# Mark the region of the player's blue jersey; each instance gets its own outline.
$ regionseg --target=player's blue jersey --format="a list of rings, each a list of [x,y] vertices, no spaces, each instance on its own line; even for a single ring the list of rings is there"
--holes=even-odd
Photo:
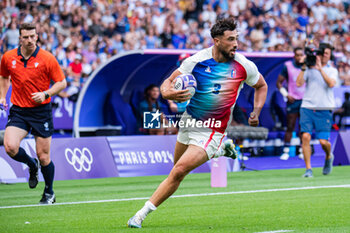
[[[223,133],[227,127],[231,119],[231,113],[240,91],[243,86],[244,82],[251,86],[256,84],[260,75],[255,64],[247,59],[242,55],[236,52],[235,58],[233,61],[226,63],[219,63],[214,60],[212,56],[212,47],[200,51],[194,55],[186,59],[178,69],[181,73],[194,75],[197,81],[197,88],[195,93],[187,107],[186,110],[193,118],[204,121],[210,119],[217,121],[221,121],[221,127],[213,128],[213,129]]]

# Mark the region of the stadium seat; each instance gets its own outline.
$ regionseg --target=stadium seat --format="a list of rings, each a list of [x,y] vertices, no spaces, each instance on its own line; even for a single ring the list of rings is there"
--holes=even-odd
[[[119,125],[122,127],[121,134],[124,135],[131,135],[136,134],[137,130],[137,121],[135,116],[130,105],[124,101],[122,97],[118,91],[111,91],[107,96],[106,101],[104,107],[104,115],[105,125]]]
[[[139,116],[139,106],[140,102],[144,99],[144,91],[139,89],[135,89],[131,92],[130,99],[130,105],[134,114],[136,117],[137,119]]]

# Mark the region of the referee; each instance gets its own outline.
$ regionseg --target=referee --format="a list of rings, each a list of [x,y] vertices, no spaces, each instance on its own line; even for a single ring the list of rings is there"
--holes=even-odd
[[[51,108],[50,97],[57,94],[66,87],[66,82],[64,74],[54,56],[50,53],[37,46],[38,37],[35,24],[25,23],[20,26],[20,47],[6,52],[1,59],[0,72],[0,104],[7,106],[6,99],[5,99],[11,80],[12,84],[12,90],[11,101],[13,105],[10,110],[5,132],[4,141],[5,150],[10,157],[19,162],[26,163],[29,167],[29,188],[35,188],[38,183],[38,171],[40,165],[45,182],[45,187],[40,204],[53,204],[55,201],[55,195],[53,191],[54,169],[54,165],[50,158],[50,147],[53,130],[52,112]],[[20,145],[20,143],[30,131],[35,137],[37,156],[39,160],[31,158]],[[55,82],[50,89],[50,82],[52,79]]]

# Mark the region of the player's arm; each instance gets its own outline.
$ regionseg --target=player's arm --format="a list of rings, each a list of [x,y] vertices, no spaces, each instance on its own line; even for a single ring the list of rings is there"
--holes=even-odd
[[[284,86],[283,88],[283,83],[286,79],[286,77],[281,74],[278,77],[278,79],[276,83],[276,85],[282,96],[288,99],[288,102],[292,103],[296,100],[291,96],[290,96],[286,88]]]
[[[253,112],[251,112],[248,122],[250,126],[258,126],[259,122],[259,116],[264,104],[265,104],[266,97],[267,95],[268,87],[262,75],[260,75],[258,80],[256,84],[252,86],[255,90],[254,101],[254,108]]]
[[[305,82],[305,77],[304,79],[305,72],[307,67],[305,62],[306,56],[304,55],[299,62],[302,64],[301,69],[301,71],[300,71],[298,76],[297,77],[296,83],[297,87],[299,87],[303,86]]]
[[[316,64],[316,68],[321,74],[324,80],[328,86],[330,88],[334,87],[336,83],[336,80],[330,77],[323,71],[320,57],[318,56],[317,55]]]
[[[50,89],[46,91],[50,96],[50,97],[56,95],[60,92],[66,88],[67,84],[66,79],[62,79],[64,80],[54,83]]]
[[[282,72],[279,74],[278,79],[276,83],[276,85],[278,89],[283,97],[287,98],[288,102],[292,103],[296,100],[291,96],[290,96],[287,90],[283,85],[283,82],[287,80],[288,82],[288,72],[287,67],[288,66],[284,65]]]
[[[51,80],[55,82],[51,87],[50,89],[40,92],[32,93],[32,98],[35,102],[40,103],[44,101],[48,98],[58,94],[61,91],[66,88],[67,84],[64,74],[62,70],[55,57],[52,56],[47,62],[48,67],[49,71],[48,75],[50,79]]]
[[[0,105],[7,106],[6,99],[6,95],[8,91],[10,84],[10,79],[9,77],[5,77],[0,75]]]
[[[189,100],[191,95],[187,89],[183,90],[178,90],[180,91],[175,90],[174,85],[174,79],[178,76],[182,74],[177,68],[164,82],[163,82],[160,88],[161,93],[163,98],[165,99],[179,101],[179,102],[183,102]]]
[[[322,69],[323,68],[319,69],[320,72],[324,80],[327,84],[329,88],[333,88],[335,86],[336,82],[336,80],[333,80],[335,79],[329,77]]]
[[[6,95],[8,91],[10,84],[10,73],[8,69],[7,68],[6,62],[7,60],[7,53],[6,53],[2,56],[0,64],[0,105],[3,105],[3,109],[7,107],[6,99]]]
[[[51,97],[58,94],[61,91],[66,88],[67,84],[66,79],[64,79],[61,81],[55,82],[54,85],[52,85],[50,89],[47,90],[42,92],[38,92],[32,93],[32,98],[35,102],[40,103],[44,102],[47,98]],[[46,97],[46,92],[49,95],[47,96]]]
[[[279,74],[276,84],[276,87],[280,90],[282,87],[283,89],[283,83],[286,79],[283,75]]]

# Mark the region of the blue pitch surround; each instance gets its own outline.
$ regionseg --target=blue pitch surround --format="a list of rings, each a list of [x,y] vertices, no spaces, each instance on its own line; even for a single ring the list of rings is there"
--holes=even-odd
[[[173,156],[176,139],[176,135],[167,135],[165,136],[134,136],[100,137],[66,138],[53,139],[51,148],[52,158],[55,164],[55,180],[87,179],[94,178],[117,177],[126,177],[160,175],[168,175],[173,166]],[[251,157],[244,162],[247,168],[259,170],[283,169],[292,168],[305,168],[304,161],[292,156],[286,161],[280,160],[278,156],[263,156],[261,157]],[[13,160],[6,154],[3,146],[0,146],[0,182],[26,182],[28,174],[27,167]],[[349,136],[349,133],[340,133],[340,136],[333,134],[336,147],[333,151],[336,159],[333,165],[349,165],[350,151],[349,145],[344,143]],[[324,152],[319,148],[315,148],[315,153],[311,159],[313,167],[322,167],[324,163]],[[22,141],[22,146],[31,157],[35,157],[35,145],[33,139],[26,139]],[[192,171],[195,173],[210,172],[210,166],[211,160]],[[235,166],[233,159],[227,159],[227,171],[233,171]],[[43,180],[42,176],[39,172],[39,181]]]

